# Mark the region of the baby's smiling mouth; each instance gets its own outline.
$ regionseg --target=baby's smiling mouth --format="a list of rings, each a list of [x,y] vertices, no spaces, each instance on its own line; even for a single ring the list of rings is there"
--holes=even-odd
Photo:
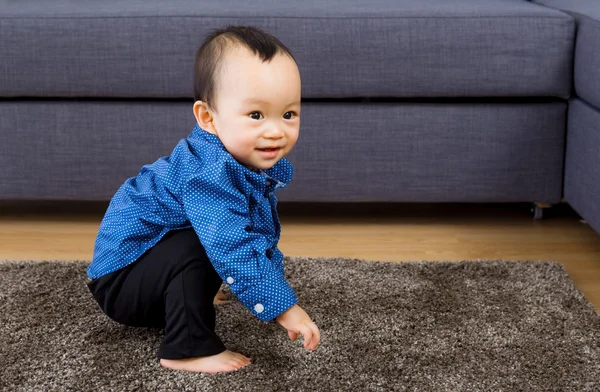
[[[280,154],[280,150],[282,150],[282,147],[276,146],[272,147],[262,148],[258,148],[256,149],[262,158],[265,159],[269,160],[277,158]]]
[[[279,150],[283,147],[276,146],[272,146],[274,147],[261,148],[257,148],[257,150],[262,151],[270,152]]]

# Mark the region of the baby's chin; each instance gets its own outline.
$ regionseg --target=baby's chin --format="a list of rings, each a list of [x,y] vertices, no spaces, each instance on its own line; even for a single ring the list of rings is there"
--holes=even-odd
[[[272,159],[254,159],[248,160],[243,163],[242,164],[251,170],[255,170],[259,169],[262,170],[266,170],[270,169],[276,165],[280,160],[284,158],[284,155],[280,154]]]
[[[251,163],[246,163],[238,161],[239,162],[248,169],[252,171],[267,170],[272,168],[280,159],[275,160],[277,161],[267,162],[257,163],[249,162]]]
[[[243,165],[247,168],[252,171],[267,170],[272,168],[277,162],[273,163],[258,165],[253,165],[251,164],[247,165]]]
[[[279,156],[275,159],[268,160],[256,159],[251,159],[247,158],[243,159],[241,157],[231,154],[235,160],[243,166],[252,171],[266,170],[270,169],[278,163],[284,156]]]

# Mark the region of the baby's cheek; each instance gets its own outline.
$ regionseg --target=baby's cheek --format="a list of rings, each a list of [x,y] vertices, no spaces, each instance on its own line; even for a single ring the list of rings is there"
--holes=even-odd
[[[240,141],[243,143],[244,149],[250,152],[252,152],[257,146],[256,147],[257,142],[255,138],[253,137],[247,137]]]
[[[232,141],[232,149],[235,153],[236,158],[241,159],[245,159],[250,158],[255,148],[254,143],[251,139],[240,135]]]

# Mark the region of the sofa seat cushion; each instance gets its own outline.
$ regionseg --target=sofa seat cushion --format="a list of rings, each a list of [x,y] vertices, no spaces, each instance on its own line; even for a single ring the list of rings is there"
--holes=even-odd
[[[559,202],[562,195],[563,163],[567,102],[512,104],[307,102],[303,107],[301,140],[288,156],[295,169],[292,183],[277,196],[281,201],[314,202]],[[0,102],[0,129],[20,131],[6,133],[0,147],[0,199],[55,199],[108,200],[126,179],[137,174],[142,166],[170,153],[179,140],[190,133],[195,123],[189,102],[139,101],[130,102],[82,100],[25,100]]]
[[[572,51],[576,22],[568,14],[530,2],[517,0],[373,0],[307,0],[299,2],[231,0],[224,2],[202,0],[142,1],[118,1],[32,0],[27,2],[0,0],[0,97],[71,97],[188,98],[192,96],[193,57],[204,36],[213,29],[232,24],[253,24],[274,34],[293,50],[299,64],[303,80],[303,98],[386,97],[432,97],[569,96],[572,80]]]
[[[538,3],[563,10],[569,13],[577,19],[577,33],[575,55],[575,63],[574,78],[575,90],[578,96],[582,98],[600,110],[600,1],[596,0],[572,0],[568,1],[560,0],[543,0]]]

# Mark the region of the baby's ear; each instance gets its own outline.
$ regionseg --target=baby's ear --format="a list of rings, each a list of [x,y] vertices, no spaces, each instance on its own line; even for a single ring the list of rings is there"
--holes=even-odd
[[[217,136],[217,133],[214,124],[214,120],[212,112],[208,106],[204,101],[199,100],[194,103],[193,109],[194,115],[196,119],[199,126],[204,130]]]

